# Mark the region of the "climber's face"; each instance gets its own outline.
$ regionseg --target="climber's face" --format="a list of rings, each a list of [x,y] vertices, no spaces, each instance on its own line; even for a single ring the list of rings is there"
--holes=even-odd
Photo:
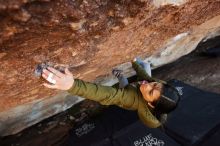
[[[160,98],[162,90],[163,85],[161,83],[155,82],[151,82],[149,83],[141,84],[140,89],[140,90],[145,100],[149,103],[152,103],[156,101]],[[149,104],[151,105],[153,104]]]

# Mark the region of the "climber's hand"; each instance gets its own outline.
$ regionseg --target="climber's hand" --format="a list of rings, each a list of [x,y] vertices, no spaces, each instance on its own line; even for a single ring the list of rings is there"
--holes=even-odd
[[[61,73],[61,72],[51,67],[47,67],[49,68],[43,70],[42,77],[47,80],[47,81],[52,84],[44,83],[43,85],[46,87],[54,89],[67,90],[71,88],[74,82],[74,79],[72,74],[66,67],[65,72],[66,73]]]

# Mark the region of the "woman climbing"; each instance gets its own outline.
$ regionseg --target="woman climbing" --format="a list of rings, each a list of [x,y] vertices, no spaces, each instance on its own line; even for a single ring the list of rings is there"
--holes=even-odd
[[[43,69],[42,77],[52,84],[44,83],[44,86],[53,89],[67,90],[71,95],[76,95],[92,100],[96,101],[104,105],[116,105],[122,108],[130,110],[136,110],[141,120],[147,126],[151,128],[156,128],[160,126],[164,121],[160,119],[175,108],[179,99],[178,96],[178,92],[164,81],[163,81],[150,77],[151,71],[148,64],[143,63],[140,59],[136,59],[132,62],[132,66],[135,70],[139,78],[139,82],[135,86],[128,84],[127,80],[121,74],[117,72],[112,71],[119,79],[121,88],[100,85],[83,81],[79,79],[74,79],[72,73],[66,68],[64,73],[61,72],[51,67],[47,67],[47,69]],[[168,93],[173,97],[171,98],[165,94]],[[167,90],[171,90],[172,95],[171,93]]]

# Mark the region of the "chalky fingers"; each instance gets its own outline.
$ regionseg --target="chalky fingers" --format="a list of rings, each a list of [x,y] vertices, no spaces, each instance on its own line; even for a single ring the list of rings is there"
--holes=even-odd
[[[56,84],[59,79],[59,77],[58,77],[54,74],[51,72],[47,70],[43,70],[43,72],[42,77],[48,81],[49,82],[53,84]]]
[[[46,68],[51,72],[57,76],[61,78],[64,77],[64,74],[57,70],[51,67]]]

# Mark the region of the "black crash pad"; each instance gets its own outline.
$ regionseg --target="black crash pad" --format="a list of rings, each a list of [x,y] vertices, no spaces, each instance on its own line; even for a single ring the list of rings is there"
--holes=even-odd
[[[219,127],[214,129],[210,132],[208,136],[206,136],[206,138],[201,140],[200,143],[196,144],[199,146],[219,146],[220,144],[220,125]]]
[[[175,80],[173,80],[169,82],[169,83],[181,90],[182,96],[177,108],[172,112],[168,115],[168,120],[165,126],[166,128],[166,132],[172,137],[176,140],[183,145],[188,145],[197,144],[202,141],[204,141],[213,133],[220,123],[220,113],[219,115],[220,107],[220,95],[218,94],[208,92],[191,86],[182,82]]]
[[[93,119],[88,120],[72,129],[70,133],[70,137],[65,145],[83,146],[98,145],[107,146],[108,142],[112,142],[111,138],[114,133],[131,124],[138,120],[138,117],[136,112],[134,111],[130,111],[119,108],[115,106],[110,106],[109,108],[104,111],[102,115]]]
[[[114,141],[113,145],[116,146],[181,146],[170,137],[165,134],[162,129],[156,128],[158,129],[147,128],[142,122],[138,121],[129,126],[114,134]]]

